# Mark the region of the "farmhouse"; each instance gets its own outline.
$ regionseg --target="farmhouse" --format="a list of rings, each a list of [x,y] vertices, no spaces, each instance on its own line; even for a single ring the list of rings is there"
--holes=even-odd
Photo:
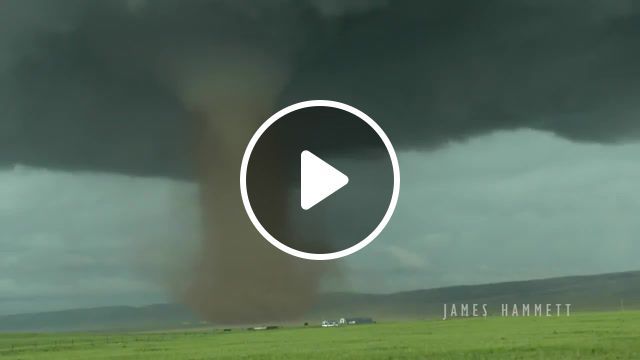
[[[338,326],[338,323],[334,320],[323,320],[321,324],[322,327],[333,327]]]
[[[359,317],[355,318],[342,318],[339,320],[339,324],[342,325],[366,324],[370,324],[374,323],[373,319],[368,317]]]
[[[337,321],[333,320],[323,320],[321,324],[322,327],[331,327],[348,325],[365,324],[372,324],[376,322],[370,317],[355,317],[353,318],[341,318]]]

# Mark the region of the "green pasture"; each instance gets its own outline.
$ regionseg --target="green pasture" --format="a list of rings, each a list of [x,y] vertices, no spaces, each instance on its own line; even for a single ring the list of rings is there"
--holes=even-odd
[[[570,317],[514,318],[493,317],[449,320],[430,320],[345,326],[335,328],[305,327],[257,331],[235,329],[225,332],[218,329],[179,331],[122,333],[0,334],[0,359],[245,359],[508,359],[640,359],[640,312],[612,312],[608,313],[575,314]]]

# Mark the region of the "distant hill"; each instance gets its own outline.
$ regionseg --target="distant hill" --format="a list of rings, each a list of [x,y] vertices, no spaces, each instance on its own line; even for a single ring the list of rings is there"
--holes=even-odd
[[[501,304],[542,303],[573,304],[573,312],[619,310],[623,301],[625,309],[640,309],[640,271],[600,275],[579,276],[468,286],[459,286],[385,294],[330,293],[320,296],[315,307],[303,321],[316,321],[322,318],[337,318],[343,316],[371,316],[378,319],[413,319],[442,317],[443,303],[489,304],[489,314],[499,314]],[[92,331],[106,331],[177,328],[211,325],[202,321],[184,306],[176,304],[160,304],[140,307],[119,306],[0,316],[0,331],[7,332]]]
[[[451,304],[488,304],[489,314],[500,315],[501,304],[534,304],[538,303],[565,304],[570,303],[574,312],[617,310],[624,306],[625,309],[640,309],[640,271],[597,275],[563,277],[537,280],[498,283],[494,284],[450,287],[402,292],[384,295],[343,293],[327,294],[318,303],[312,314],[327,317],[337,317],[343,314],[356,315],[373,315],[379,318],[393,319],[442,317],[444,303]]]

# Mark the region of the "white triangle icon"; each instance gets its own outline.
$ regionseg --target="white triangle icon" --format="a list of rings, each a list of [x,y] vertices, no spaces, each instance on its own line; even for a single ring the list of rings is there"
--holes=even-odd
[[[300,203],[303,210],[308,210],[332,194],[346,185],[349,181],[348,177],[309,151],[306,150],[301,153],[301,193]]]

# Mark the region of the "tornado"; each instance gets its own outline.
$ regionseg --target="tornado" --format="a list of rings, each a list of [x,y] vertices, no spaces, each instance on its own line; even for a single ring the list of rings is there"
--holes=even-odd
[[[176,71],[178,95],[197,124],[196,147],[197,169],[197,182],[200,188],[203,231],[200,250],[194,261],[192,274],[187,281],[183,296],[185,302],[208,320],[226,324],[241,324],[270,321],[286,321],[296,319],[308,311],[315,297],[323,266],[295,258],[278,250],[261,237],[248,218],[241,199],[239,181],[241,160],[250,138],[260,125],[275,109],[277,99],[289,75],[284,60],[257,53],[253,49],[244,48],[225,51],[216,51],[215,55],[201,54],[197,58],[184,62],[179,60]],[[271,195],[268,203],[271,220],[285,230],[290,225],[287,219],[289,184],[282,182],[263,182],[264,190]],[[278,172],[278,150],[281,144],[273,143],[266,167]]]

